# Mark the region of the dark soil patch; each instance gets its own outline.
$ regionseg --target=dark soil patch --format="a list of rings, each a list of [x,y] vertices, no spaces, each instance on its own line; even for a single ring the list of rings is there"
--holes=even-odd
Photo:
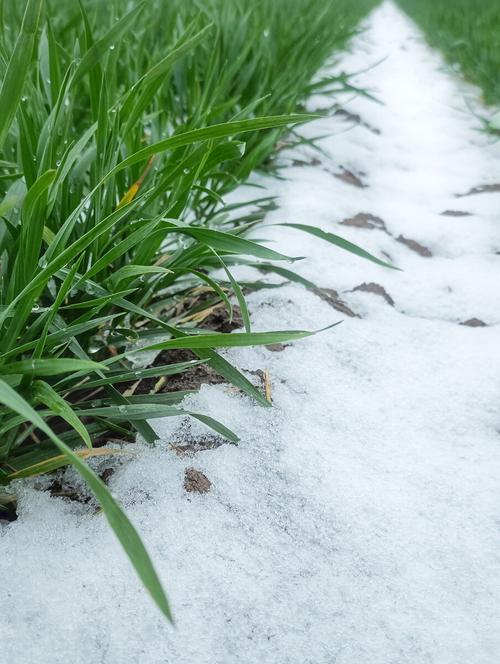
[[[166,376],[164,380],[160,377],[145,378],[140,380],[134,390],[134,395],[145,395],[153,393],[168,393],[172,392],[198,390],[202,384],[220,384],[227,381],[208,365],[200,364],[189,368],[182,373]],[[162,350],[150,366],[157,367],[178,363],[186,362],[199,359],[194,353],[187,349]],[[134,380],[114,385],[123,393],[134,386]]]
[[[17,511],[17,501],[16,496],[8,494],[0,494],[0,525],[3,523],[7,524],[14,521],[18,518]]]
[[[213,311],[200,325],[201,328],[223,333],[228,333],[239,328],[243,327],[243,320],[240,309],[236,304],[233,308],[233,317],[230,321],[227,309],[223,306],[217,307]]]
[[[412,239],[407,238],[401,235],[397,239],[397,241],[403,244],[416,253],[423,257],[432,257],[432,252],[426,247],[422,245],[416,241]]]
[[[393,307],[395,303],[391,296],[387,292],[384,287],[379,284],[373,282],[361,284],[353,289],[353,292],[358,291],[370,293],[378,295],[384,298],[389,305]]]

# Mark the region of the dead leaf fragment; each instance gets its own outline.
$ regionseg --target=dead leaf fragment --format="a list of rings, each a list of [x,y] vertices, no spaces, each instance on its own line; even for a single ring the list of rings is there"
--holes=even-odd
[[[390,295],[387,292],[384,287],[379,284],[372,282],[368,283],[363,283],[353,289],[353,291],[359,291],[366,292],[378,295],[383,297],[390,306],[394,306],[394,301]]]
[[[360,318],[360,316],[351,310],[351,309],[340,297],[337,291],[333,289],[327,288],[318,288],[315,292],[318,296],[326,302],[333,308],[338,311],[350,317],[355,317]]]
[[[212,485],[210,481],[204,473],[192,467],[185,469],[184,487],[185,491],[189,493],[193,492],[202,494],[208,492]]]
[[[412,239],[407,238],[401,235],[397,239],[397,241],[403,244],[413,251],[417,253],[423,257],[432,257],[432,252],[426,247],[422,245],[416,241]]]
[[[265,346],[269,351],[274,352],[280,352],[284,351],[287,346],[281,343],[275,343],[273,344],[269,344]]]
[[[500,183],[491,184],[481,185],[471,188],[468,192],[461,194],[456,195],[457,198],[464,197],[472,195],[487,193],[496,193],[500,192]]]
[[[354,217],[345,219],[339,223],[342,225],[364,229],[378,229],[387,232],[385,222],[380,217],[367,213],[362,212],[355,215]]]
[[[446,210],[442,212],[441,211],[441,216],[458,217],[463,217],[472,216],[472,213],[464,211],[456,210]]]
[[[365,188],[367,187],[360,178],[356,174],[349,170],[342,167],[342,172],[338,173],[334,173],[334,176],[349,185],[354,186],[358,188]]]

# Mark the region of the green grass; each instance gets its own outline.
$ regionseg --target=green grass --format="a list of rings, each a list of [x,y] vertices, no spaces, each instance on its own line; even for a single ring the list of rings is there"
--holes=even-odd
[[[399,4],[423,29],[431,45],[441,50],[449,63],[459,66],[465,78],[481,87],[486,104],[500,104],[500,8],[497,0],[397,0]]]
[[[0,483],[5,484],[72,463],[89,484],[142,581],[164,614],[171,619],[168,602],[150,559],[130,521],[85,460],[103,452],[92,447],[93,440],[110,432],[123,439],[138,431],[151,444],[155,438],[147,420],[159,416],[194,416],[234,443],[238,435],[203,413],[185,412],[179,405],[184,393],[126,398],[116,386],[128,380],[183,372],[198,361],[207,363],[227,380],[264,406],[270,406],[262,394],[215,349],[227,346],[276,343],[309,335],[307,330],[252,333],[243,290],[230,273],[233,266],[247,263],[301,282],[290,269],[280,268],[280,262],[294,260],[244,236],[263,218],[271,202],[260,194],[250,213],[224,203],[224,197],[258,168],[268,168],[282,133],[311,116],[297,114],[304,96],[313,89],[341,89],[349,84],[345,77],[325,78],[311,87],[311,79],[331,53],[345,44],[362,16],[375,2],[338,0],[151,0],[129,4],[128,14],[118,0],[69,3],[65,0],[4,0],[0,5]],[[210,333],[199,327],[200,310],[189,306],[201,285],[208,293],[204,308],[223,303],[231,316],[233,295],[241,310],[246,331],[229,335]],[[192,349],[198,360],[141,370],[134,369],[129,357],[139,349]],[[333,234],[301,226],[331,244],[373,261],[379,260]],[[226,279],[217,281],[211,276],[216,268],[223,268]],[[261,281],[245,288],[266,286]]]

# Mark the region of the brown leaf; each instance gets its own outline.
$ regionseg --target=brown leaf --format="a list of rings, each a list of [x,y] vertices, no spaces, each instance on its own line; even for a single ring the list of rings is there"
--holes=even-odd
[[[378,229],[387,232],[386,226],[384,221],[380,218],[376,216],[369,213],[362,212],[355,215],[354,217],[345,219],[341,222],[341,226],[342,225],[364,229]]]
[[[407,238],[401,235],[397,239],[397,241],[407,246],[411,250],[417,253],[421,256],[426,257],[431,257],[432,255],[431,251],[426,247],[422,245],[416,241],[412,239]]]
[[[462,197],[479,194],[488,193],[496,193],[500,192],[500,183],[496,183],[494,184],[480,185],[472,188],[468,192],[461,194],[456,195],[457,198]]]
[[[451,210],[446,210],[442,212],[441,211],[441,216],[458,217],[463,217],[472,216],[472,213],[463,211]]]
[[[354,288],[353,291],[359,291],[371,293],[382,296],[390,306],[394,306],[394,301],[390,295],[387,292],[384,287],[374,282],[368,283],[363,283]]]
[[[192,492],[201,493],[199,494],[207,493],[210,489],[212,485],[209,479],[200,471],[190,467],[185,470],[184,488],[188,493]]]
[[[318,296],[326,302],[332,307],[336,310],[350,317],[355,317],[360,318],[360,316],[351,310],[349,306],[341,299],[337,291],[333,289],[325,288],[318,288],[315,292]]]
[[[367,187],[359,177],[351,171],[342,167],[342,173],[334,173],[335,177],[352,186],[359,188],[365,188]]]

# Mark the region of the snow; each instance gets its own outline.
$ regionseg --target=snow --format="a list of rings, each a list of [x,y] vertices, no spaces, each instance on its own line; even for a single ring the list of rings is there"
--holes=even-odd
[[[139,528],[168,591],[177,626],[169,627],[142,589],[106,522],[84,506],[53,499],[27,483],[20,485],[20,519],[1,530],[2,590],[1,661],[11,664],[118,664],[141,661],[145,664],[364,664],[496,664],[500,649],[498,512],[500,311],[498,301],[500,193],[455,198],[475,186],[500,180],[500,149],[479,132],[469,105],[478,105],[476,91],[449,75],[437,54],[429,51],[416,29],[390,2],[376,10],[341,65],[346,71],[360,71],[385,58],[356,79],[384,102],[382,106],[363,98],[346,99],[348,109],[379,130],[380,135],[339,116],[314,122],[301,130],[308,136],[329,135],[319,143],[328,157],[300,148],[282,155],[284,180],[262,180],[281,205],[257,234],[273,240],[272,248],[310,258],[291,267],[320,286],[335,289],[361,318],[348,318],[339,326],[273,353],[265,348],[231,350],[225,354],[245,370],[269,369],[275,408],[263,409],[224,386],[204,386],[188,405],[216,417],[241,434],[240,446],[224,445],[189,458],[174,455],[167,442],[179,439],[179,422],[171,418],[153,421],[162,442],[152,449],[140,444],[138,456],[118,469],[109,485]],[[344,317],[317,296],[294,284],[259,292],[249,298],[254,329],[317,329]],[[294,230],[270,225],[282,221],[309,223],[340,234],[381,257],[385,251],[404,272],[380,268]],[[184,469],[194,466],[213,482],[208,494],[186,494],[183,488]],[[382,217],[390,234],[338,224],[362,211]],[[378,295],[351,290],[363,282],[381,284],[396,302],[394,308]],[[344,167],[362,176],[367,188],[354,188],[331,175]],[[395,239],[401,234],[429,248],[433,257],[422,257]],[[475,329],[458,324],[476,316],[489,326]],[[314,156],[322,161],[317,166],[285,166]],[[445,209],[471,212],[469,217],[440,216]],[[320,96],[310,106],[329,105]],[[205,431],[201,424],[193,423],[192,432]]]

